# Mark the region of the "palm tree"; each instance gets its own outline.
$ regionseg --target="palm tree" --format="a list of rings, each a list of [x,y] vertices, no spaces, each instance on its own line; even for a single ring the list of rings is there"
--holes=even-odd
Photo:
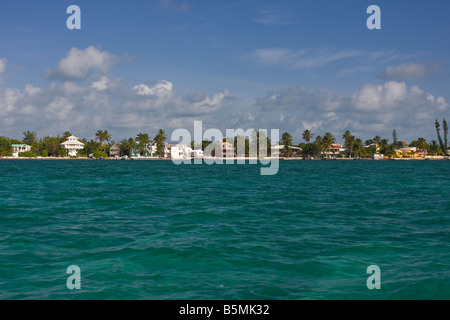
[[[129,138],[127,141],[127,139],[123,139],[119,144],[120,151],[122,155],[131,155],[132,152],[135,146],[135,142],[133,138]]]
[[[106,142],[110,140],[111,139],[111,135],[107,130],[101,131],[103,130],[98,130],[95,136],[97,141],[98,139],[100,143],[101,148],[102,147],[104,147],[104,142]]]
[[[354,147],[358,156],[358,158],[360,158],[363,152],[363,156],[365,152],[366,151],[363,144],[362,140],[358,138],[354,139]]]
[[[72,136],[72,132],[71,134],[69,131],[65,131],[67,132],[64,132],[63,136],[64,140],[67,140],[68,137]]]
[[[430,153],[435,154],[433,155],[438,155],[442,154],[442,148],[441,150],[440,145],[435,141],[437,140],[432,140],[432,141],[429,147],[430,149]]]
[[[322,148],[322,152],[329,149],[330,146],[335,143],[335,137],[329,132],[327,132],[322,140],[321,146]]]
[[[384,152],[385,152],[385,155],[391,158],[393,158],[395,153],[395,146],[394,144],[391,144],[387,145]]]
[[[284,147],[282,151],[282,155],[286,157],[289,157],[292,153],[292,149],[288,147],[292,145],[292,136],[287,132],[285,132],[285,134],[284,132],[280,141],[280,144],[284,145]]]
[[[136,138],[135,141],[139,143],[139,151],[140,155],[148,155],[148,147],[151,143],[149,136],[147,133],[139,133]]]
[[[164,142],[167,138],[166,133],[165,135],[165,130],[161,129],[159,129],[159,130],[156,136],[155,135],[154,141],[156,144],[156,149],[157,147],[156,154],[160,157],[164,157]]]
[[[423,152],[428,151],[429,147],[425,139],[421,137],[418,138],[418,139],[411,142],[410,146],[412,147],[416,147],[419,152]]]
[[[443,120],[443,125],[444,141],[444,156],[447,156],[448,141],[447,137],[448,133],[448,128],[447,123],[445,117]]]
[[[348,149],[349,149],[349,158],[351,158],[354,146],[355,146],[355,137],[352,135],[351,135],[350,131],[347,130],[343,135],[342,138],[343,138],[345,142],[344,146]]]
[[[439,143],[440,146],[445,156],[445,148],[444,143],[441,137],[440,132],[440,124],[436,118],[435,126],[436,130]]]
[[[313,144],[312,142],[312,151],[314,156],[318,155],[321,156],[322,156],[321,151],[322,151],[321,146],[322,146],[322,142],[323,138],[319,135],[317,135],[315,140]]]
[[[291,146],[292,144],[292,137],[290,133],[286,132],[285,133],[284,132],[280,141],[281,144],[287,146]]]
[[[308,144],[309,143],[313,136],[313,135],[310,130],[306,129],[303,133],[302,137],[304,141],[305,140]]]

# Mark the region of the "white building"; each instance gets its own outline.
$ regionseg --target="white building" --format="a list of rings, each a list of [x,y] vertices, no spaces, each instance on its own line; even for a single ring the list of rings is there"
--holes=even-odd
[[[65,142],[60,145],[67,150],[68,150],[68,155],[71,156],[76,156],[78,151],[82,150],[84,148],[84,144],[81,142],[80,142],[76,136],[69,136]]]
[[[174,159],[190,159],[191,157],[192,152],[192,148],[184,145],[176,145],[171,147],[171,158]]]
[[[327,150],[322,153],[329,157],[335,157],[340,154],[346,151],[346,147],[345,149],[342,144],[340,144],[334,143],[329,146]]]
[[[271,147],[271,156],[274,157],[280,157],[282,151],[285,147],[285,145],[276,145]],[[288,146],[288,148],[292,150],[294,152],[301,152],[302,150],[301,148],[292,146]],[[269,147],[268,148],[269,150]]]
[[[141,148],[139,145],[139,141],[135,146],[131,152],[130,156],[134,158],[140,158],[153,157],[157,150],[156,144],[152,145],[147,145],[145,148]],[[141,152],[143,153],[141,156]]]
[[[19,157],[19,153],[24,152],[31,151],[31,146],[24,144],[12,144],[13,150],[12,155],[13,153],[13,157]]]
[[[202,159],[203,157],[203,150],[197,149],[199,150],[192,150],[192,157],[195,159]]]

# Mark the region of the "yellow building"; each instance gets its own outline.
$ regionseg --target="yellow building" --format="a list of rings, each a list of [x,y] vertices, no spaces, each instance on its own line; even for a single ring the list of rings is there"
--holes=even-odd
[[[408,148],[403,148],[395,150],[395,157],[398,158],[421,158],[422,156],[418,153],[417,152],[417,148],[415,147],[406,147]]]

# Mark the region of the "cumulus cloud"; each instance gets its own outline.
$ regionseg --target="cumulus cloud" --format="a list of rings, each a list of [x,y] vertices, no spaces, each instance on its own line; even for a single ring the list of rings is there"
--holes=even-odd
[[[406,84],[402,82],[397,82],[391,81],[381,85],[366,84],[362,89],[355,92],[352,98],[353,105],[359,110],[366,111],[381,111],[384,109],[390,109],[400,107],[402,107],[402,103],[408,98],[408,90]]]
[[[0,58],[0,74],[4,73],[6,69],[7,61],[7,59],[5,58]]]
[[[91,46],[83,50],[72,48],[49,74],[49,78],[58,79],[44,89],[27,83],[23,89],[0,87],[0,120],[1,134],[19,138],[24,130],[35,130],[39,135],[54,134],[70,131],[82,137],[92,138],[97,130],[107,128],[115,139],[134,136],[139,132],[153,133],[158,129],[192,128],[194,120],[202,120],[205,128],[217,128],[222,130],[234,128],[278,129],[291,132],[295,140],[299,140],[304,129],[313,130],[316,135],[330,131],[338,136],[346,130],[352,131],[355,135],[368,138],[376,135],[389,136],[393,128],[402,133],[402,139],[415,138],[419,128],[433,128],[434,118],[442,118],[448,110],[447,100],[416,86],[409,86],[403,81],[389,81],[379,84],[365,84],[348,94],[332,92],[326,89],[312,90],[299,86],[278,90],[252,100],[239,99],[225,89],[214,92],[195,91],[184,93],[176,90],[173,82],[162,80],[152,83],[139,83],[127,84],[125,80],[111,78],[107,73],[117,60],[115,56]],[[261,61],[270,64],[282,64],[300,68],[311,68],[343,59],[355,58],[364,54],[359,51],[344,51],[314,50],[294,51],[286,49],[266,49],[257,53]],[[7,65],[4,57],[0,62],[0,72]],[[416,76],[427,73],[419,70]],[[409,71],[410,76],[415,72]]]
[[[152,87],[150,87],[144,84],[140,84],[133,87],[132,90],[136,92],[137,95],[144,96],[149,96],[159,98],[167,98],[171,96],[173,85],[172,83],[168,81],[162,80]]]
[[[118,59],[117,57],[105,51],[101,51],[93,46],[90,46],[83,50],[76,48],[72,48],[58,64],[54,70],[47,71],[47,77],[67,81],[73,81],[84,80],[94,72],[107,73],[112,66],[117,63]]]
[[[443,68],[443,65],[437,63],[433,64],[425,64],[418,62],[409,62],[394,66],[389,66],[384,73],[381,74],[381,78],[385,79],[398,80],[417,80],[422,79],[430,75],[439,71]]]
[[[223,119],[232,114],[230,102],[233,98],[229,91],[225,90],[211,94],[203,92],[189,92],[185,94],[181,94],[173,90],[173,84],[168,81],[160,81],[153,85],[140,84],[131,86],[119,79],[111,79],[102,77],[92,83],[54,82],[47,88],[41,88],[27,84],[24,89],[10,88],[0,89],[0,125],[3,135],[19,138],[24,130],[34,130],[40,135],[50,134],[55,135],[69,130],[81,137],[92,138],[96,130],[106,127],[114,135],[113,139],[120,139],[124,137],[133,137],[139,132],[147,132],[151,134],[160,128],[168,130],[180,127],[191,128],[195,120],[202,120],[211,127],[221,126],[225,123]]]
[[[314,130],[318,134],[323,134],[327,131],[334,133],[339,137],[345,130],[349,130],[360,136],[368,138],[377,134],[389,138],[392,129],[396,128],[404,134],[404,138],[415,138],[419,127],[426,133],[433,126],[434,118],[443,116],[448,109],[447,101],[442,97],[436,97],[432,94],[421,89],[417,86],[408,86],[403,82],[390,81],[379,85],[367,84],[356,90],[351,95],[331,93],[327,90],[320,90],[310,91],[303,87],[295,87],[272,92],[265,97],[257,99],[256,103],[260,108],[260,114],[255,118],[262,119],[273,127],[280,126],[281,114],[283,114],[284,121],[282,130],[290,130],[294,136],[301,137],[301,133],[306,129]]]
[[[96,89],[100,91],[102,91],[106,90],[108,86],[109,80],[106,76],[102,76],[100,80],[96,81],[91,84],[91,88]]]

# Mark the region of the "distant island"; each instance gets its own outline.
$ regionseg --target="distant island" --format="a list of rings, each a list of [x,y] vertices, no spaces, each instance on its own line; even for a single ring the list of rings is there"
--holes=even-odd
[[[167,137],[165,130],[160,129],[152,140],[148,133],[140,133],[134,138],[125,138],[118,142],[114,141],[108,130],[98,130],[93,140],[80,139],[67,131],[61,136],[46,136],[38,138],[35,131],[24,131],[22,140],[0,136],[0,158],[5,159],[151,159],[195,159],[211,157],[242,159],[258,158],[261,154],[253,154],[252,150],[261,150],[257,142],[267,140],[267,147],[261,157],[278,157],[289,160],[302,159],[316,160],[339,159],[449,159],[450,153],[448,146],[448,128],[445,117],[442,122],[443,132],[442,137],[440,129],[441,125],[436,118],[435,126],[437,139],[427,142],[422,136],[410,142],[397,139],[397,134],[395,128],[392,133],[392,142],[377,135],[373,138],[365,141],[352,135],[348,130],[342,134],[343,144],[336,143],[336,137],[329,131],[322,136],[316,135],[309,130],[304,130],[301,138],[304,142],[294,145],[292,135],[287,132],[283,133],[280,140],[274,143],[261,131],[254,130],[251,137],[238,136],[225,138],[221,141],[211,141],[205,140],[200,142],[192,141],[189,146],[177,144],[173,145],[166,143]],[[208,147],[213,152],[204,155],[204,151]]]

